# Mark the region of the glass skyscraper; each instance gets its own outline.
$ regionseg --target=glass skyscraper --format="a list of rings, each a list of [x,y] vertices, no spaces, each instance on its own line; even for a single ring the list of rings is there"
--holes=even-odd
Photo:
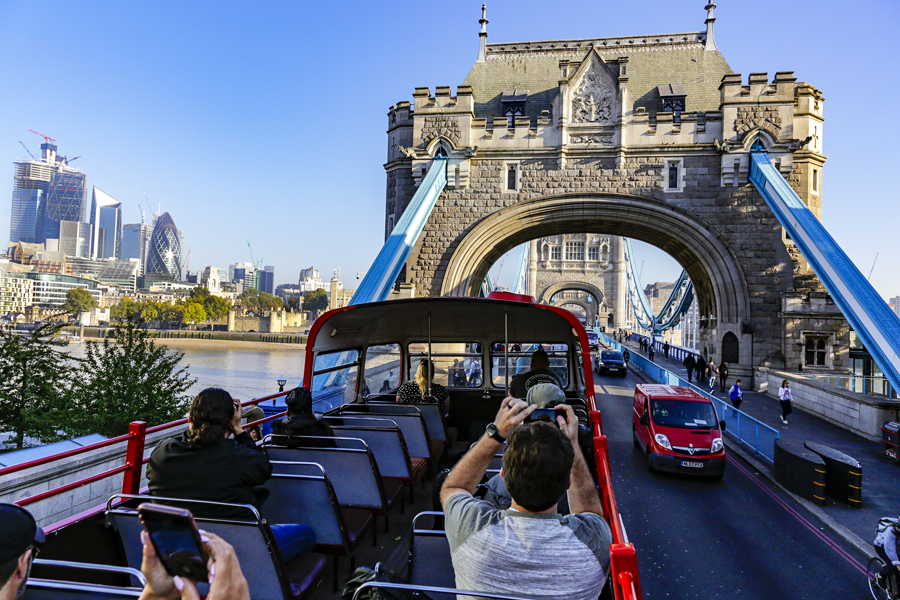
[[[121,253],[122,222],[121,217],[121,203],[94,185],[92,197],[90,222],[93,230],[92,249],[92,258],[121,258]]]
[[[138,259],[140,267],[139,275],[143,275],[146,263],[148,252],[149,244],[153,229],[150,224],[141,223],[137,224],[127,224],[123,226],[122,239],[121,243],[120,258],[125,259]]]
[[[181,281],[182,243],[180,233],[177,229],[171,216],[166,212],[159,216],[152,233],[148,250],[145,276],[151,276],[155,275],[175,281]],[[149,277],[154,280],[160,277]]]
[[[60,239],[60,221],[84,221],[86,176],[79,170],[68,166],[64,158],[57,156],[55,145],[46,143],[42,145],[42,160],[24,160],[15,162],[10,235],[10,242],[45,243],[47,239]]]

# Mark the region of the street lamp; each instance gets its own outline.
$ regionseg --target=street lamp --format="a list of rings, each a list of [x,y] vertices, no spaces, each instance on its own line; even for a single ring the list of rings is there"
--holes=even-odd
[[[277,384],[279,385],[279,392],[283,392],[284,391],[284,387],[286,383],[286,378],[283,376],[277,380]]]

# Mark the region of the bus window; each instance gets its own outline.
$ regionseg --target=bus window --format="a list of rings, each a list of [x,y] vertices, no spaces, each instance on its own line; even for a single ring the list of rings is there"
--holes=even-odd
[[[364,374],[366,386],[372,395],[387,394],[393,393],[400,386],[402,373],[401,358],[401,346],[397,344],[385,344],[367,347],[365,355]]]
[[[507,366],[504,362],[505,356],[508,355],[509,359],[508,367],[510,380],[516,375],[531,370],[531,354],[539,348],[543,348],[548,354],[551,372],[559,379],[564,389],[568,386],[568,344],[551,344],[536,342],[511,342],[507,353],[503,343],[498,342],[491,345],[491,376],[494,387],[505,387]]]
[[[353,403],[357,396],[357,381],[359,360],[359,353],[356,349],[325,353],[321,353],[316,356],[313,368],[312,394],[314,410],[318,412],[323,412],[346,403]],[[363,384],[362,395],[366,394],[366,386]]]
[[[482,358],[480,353],[481,344],[474,342],[461,342],[457,343],[432,343],[430,356],[435,366],[434,382],[445,387],[458,388],[466,388],[481,387],[483,380]],[[429,356],[427,342],[417,342],[409,344],[408,380],[414,380],[421,359]]]

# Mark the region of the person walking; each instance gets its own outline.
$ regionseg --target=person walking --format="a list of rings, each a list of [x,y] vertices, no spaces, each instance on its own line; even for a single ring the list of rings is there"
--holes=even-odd
[[[669,357],[670,344],[666,340],[663,346],[664,356],[667,361]]]
[[[781,419],[784,424],[788,424],[787,417],[792,411],[792,394],[787,380],[783,380],[781,387],[779,389],[779,398],[782,409]]]
[[[710,359],[707,367],[706,374],[708,382],[709,389],[709,393],[713,395],[714,391],[717,373],[719,372],[713,360]]]
[[[653,362],[655,353],[652,344],[648,346],[648,357],[651,362]]]
[[[692,354],[687,354],[687,355],[682,364],[686,368],[688,381],[690,384],[692,377],[693,372],[696,364],[696,360]]]
[[[626,363],[628,363],[630,359],[630,352],[627,347],[623,347],[623,358]]]
[[[737,412],[742,402],[742,380],[738,379],[729,391],[729,396],[731,399],[734,409],[732,412],[732,416],[737,416]]]
[[[720,383],[720,391],[725,394],[727,384],[727,380],[729,375],[729,371],[727,363],[726,364],[723,360],[718,367]]]

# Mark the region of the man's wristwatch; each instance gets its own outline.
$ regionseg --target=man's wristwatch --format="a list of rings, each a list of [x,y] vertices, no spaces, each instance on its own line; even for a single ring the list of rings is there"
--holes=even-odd
[[[493,423],[488,424],[485,431],[489,437],[502,444],[507,440],[504,437],[500,435],[499,430],[496,425],[497,424]]]

